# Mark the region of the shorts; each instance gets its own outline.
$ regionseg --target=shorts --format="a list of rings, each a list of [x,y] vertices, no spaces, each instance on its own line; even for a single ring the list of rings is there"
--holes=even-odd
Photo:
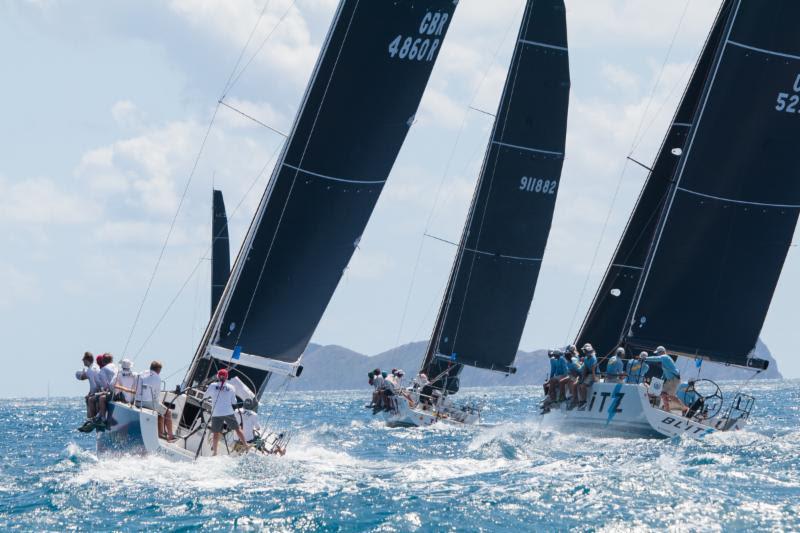
[[[568,376],[565,374],[561,374],[563,375],[556,375],[551,378],[551,380],[560,381]]]
[[[235,430],[239,429],[239,423],[234,415],[225,415],[223,416],[211,417],[211,433],[221,433],[225,424],[228,430]]]
[[[579,384],[581,384],[585,386],[590,386],[594,384],[595,380],[594,376],[590,374],[584,376],[579,380]]]
[[[673,378],[664,382],[662,390],[662,394],[666,394],[670,396],[676,396],[677,389],[680,383],[680,378]]]

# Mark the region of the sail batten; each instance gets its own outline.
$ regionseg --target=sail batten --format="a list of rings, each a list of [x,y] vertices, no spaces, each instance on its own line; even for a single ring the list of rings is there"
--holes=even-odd
[[[464,365],[507,373],[515,372],[513,365],[534,292],[549,232],[563,164],[570,83],[565,13],[563,0],[527,2],[481,171],[422,369],[432,379],[445,375],[433,385],[455,393],[458,387],[457,376]]]

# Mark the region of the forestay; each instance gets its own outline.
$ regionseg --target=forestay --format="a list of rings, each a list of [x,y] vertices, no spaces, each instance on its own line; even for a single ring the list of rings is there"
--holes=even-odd
[[[301,368],[298,363],[357,245],[411,125],[457,4],[456,0],[341,0],[299,112],[239,254],[221,300],[195,356],[195,362],[184,385],[202,382],[216,366],[231,364],[260,393],[272,371],[296,376]]]
[[[600,355],[609,355],[618,347],[627,329],[627,321],[642,274],[648,253],[652,246],[660,215],[664,208],[681,154],[686,148],[691,127],[696,115],[702,93],[719,47],[728,17],[736,0],[726,0],[721,7],[671,124],[619,243],[578,335],[576,345],[581,346],[589,341]]]
[[[765,367],[765,362],[748,358],[754,348],[779,277],[795,229],[800,208],[800,163],[795,150],[800,130],[800,3],[793,0],[738,0],[732,10],[684,152],[645,269],[645,274],[626,342],[637,349],[650,349],[660,343],[679,353],[696,355],[731,364]]]
[[[212,221],[211,276],[211,313],[213,313],[221,297],[230,272],[230,255],[229,240],[226,211],[222,192],[214,189],[213,194]]]
[[[462,364],[504,372],[514,372],[513,364],[532,299],[551,224],[563,164],[570,83],[564,3],[559,0],[527,2],[493,130],[444,298],[422,369],[432,380],[450,366],[446,384],[437,383],[453,392],[458,388],[456,377]]]

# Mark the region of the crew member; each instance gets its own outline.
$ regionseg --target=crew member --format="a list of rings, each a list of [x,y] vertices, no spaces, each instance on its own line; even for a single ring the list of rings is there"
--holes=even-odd
[[[645,362],[649,354],[645,351],[641,351],[638,358],[633,358],[628,362],[626,383],[638,384],[644,382],[646,376],[650,366]]]
[[[588,388],[592,386],[598,379],[597,374],[597,368],[598,360],[594,349],[591,344],[587,343],[581,348],[585,355],[582,369],[582,373],[577,388],[579,405],[584,405],[587,400]]]
[[[680,374],[675,364],[677,357],[676,355],[668,355],[663,346],[658,346],[655,351],[654,355],[646,358],[645,361],[652,363],[661,363],[662,377],[664,381],[661,396],[663,409],[670,413],[670,401],[676,402],[681,409],[685,411],[685,407],[676,396],[677,388],[680,383]]]
[[[87,418],[83,425],[78,429],[84,433],[92,430],[94,426],[94,418],[97,412],[95,395],[98,391],[97,378],[100,368],[95,362],[93,353],[86,351],[82,359],[83,369],[75,373],[76,379],[89,381],[89,391],[85,398],[87,413]]]
[[[225,369],[220,369],[217,373],[218,381],[209,385],[205,393],[205,399],[210,399],[212,406],[212,413],[210,423],[212,435],[212,452],[215,457],[217,455],[218,443],[224,428],[227,426],[228,430],[234,430],[240,442],[245,449],[250,448],[235,416],[234,406],[237,402],[235,391],[232,385],[227,383],[228,377],[228,371]]]
[[[141,373],[136,381],[135,406],[140,408],[152,410],[158,412],[158,427],[159,437],[170,441],[174,440],[171,412],[160,400],[161,386],[161,382],[160,373],[162,369],[162,365],[159,361],[153,360],[150,365],[149,370]]]
[[[116,401],[121,401],[130,404],[134,403],[133,402],[136,391],[136,380],[137,376],[132,370],[132,362],[128,359],[121,360],[121,369],[117,374],[112,384],[113,396]]]
[[[625,377],[624,366],[625,351],[623,347],[618,347],[615,353],[609,360],[606,367],[605,381],[612,383],[619,383],[623,382]]]

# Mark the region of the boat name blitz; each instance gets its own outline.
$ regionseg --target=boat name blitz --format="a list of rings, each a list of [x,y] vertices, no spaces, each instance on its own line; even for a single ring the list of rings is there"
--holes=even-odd
[[[432,39],[430,38],[398,35],[390,43],[388,49],[390,58],[395,58],[431,62],[434,58],[441,42],[439,38]],[[419,34],[423,36],[443,36],[449,17],[449,13],[434,12],[427,12],[422,19],[419,28]]]

